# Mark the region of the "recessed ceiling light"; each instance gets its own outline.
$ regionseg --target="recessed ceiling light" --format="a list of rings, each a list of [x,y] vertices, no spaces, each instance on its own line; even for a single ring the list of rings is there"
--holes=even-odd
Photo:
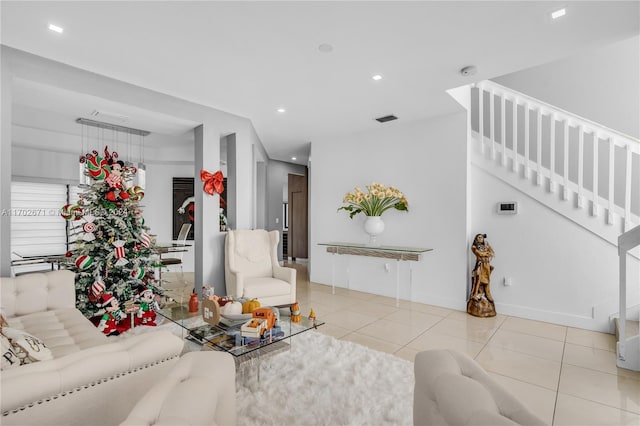
[[[318,50],[323,53],[329,53],[333,51],[333,46],[329,44],[325,43],[323,43],[318,46]]]
[[[57,33],[63,33],[64,29],[63,28],[53,24],[49,24],[48,29]]]
[[[279,113],[285,113],[286,111],[286,109],[282,108],[278,108],[277,111]]]
[[[295,161],[296,159],[297,161],[297,157],[291,157],[291,160]]]
[[[562,8],[551,13],[552,20],[553,19],[557,19],[561,17],[566,15],[566,8]]]
[[[382,79],[382,76],[378,74],[376,74],[371,77],[373,80],[378,81]]]

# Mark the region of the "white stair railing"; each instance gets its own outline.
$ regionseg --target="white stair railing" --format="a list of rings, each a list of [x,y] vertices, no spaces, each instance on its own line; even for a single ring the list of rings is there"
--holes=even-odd
[[[511,159],[511,170],[527,178],[534,172],[536,185],[543,185],[546,177],[549,183],[549,191],[555,192],[558,186],[562,187],[562,200],[568,200],[575,192],[579,209],[590,205],[590,216],[599,216],[601,212],[606,211],[606,224],[613,225],[615,215],[622,219],[624,233],[640,223],[640,182],[640,141],[634,138],[490,81],[482,81],[470,89],[477,92],[477,102],[472,105],[472,113],[477,122],[474,131],[480,142],[480,149],[483,155],[488,147],[492,160],[499,156],[500,163],[506,168]],[[616,187],[619,192],[616,199]]]
[[[617,365],[622,368],[640,371],[640,332],[637,336],[626,337],[627,304],[626,298],[627,292],[627,272],[626,261],[628,251],[640,245],[640,225],[619,236],[618,240],[619,268],[619,338],[617,344]]]

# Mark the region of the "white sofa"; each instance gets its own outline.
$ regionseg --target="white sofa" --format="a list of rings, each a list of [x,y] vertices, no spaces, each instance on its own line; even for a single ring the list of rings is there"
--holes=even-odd
[[[414,367],[415,373],[414,406],[414,425],[485,425],[489,426],[526,425],[544,425],[545,422],[532,413],[518,400],[488,375],[483,368],[467,355],[453,350],[430,350],[416,354]]]
[[[211,351],[199,351],[185,354],[171,372],[144,395],[121,426],[182,425],[220,425],[227,426],[236,425],[235,361],[230,353]]]
[[[231,230],[227,232],[225,243],[225,270],[226,290],[228,295],[253,299],[258,299],[263,306],[279,306],[293,304],[296,300],[296,270],[292,268],[281,267],[278,262],[277,250],[279,239],[279,231],[256,230]]]
[[[122,423],[140,397],[175,365],[183,349],[183,341],[169,332],[155,330],[131,336],[107,337],[103,334],[75,308],[75,284],[73,271],[62,270],[53,272],[28,274],[15,278],[0,278],[0,304],[10,327],[23,330],[41,339],[53,352],[53,359],[2,370],[1,381],[1,424],[68,425],[112,425]]]

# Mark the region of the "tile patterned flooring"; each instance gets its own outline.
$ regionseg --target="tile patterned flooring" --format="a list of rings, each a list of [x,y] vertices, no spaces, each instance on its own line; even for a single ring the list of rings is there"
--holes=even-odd
[[[298,270],[297,297],[304,315],[313,307],[318,319],[327,322],[317,330],[339,339],[350,341],[412,361],[419,351],[440,348],[452,348],[467,353],[483,366],[488,373],[550,425],[640,425],[640,373],[617,368],[615,361],[615,340],[613,335],[501,315],[494,318],[476,318],[459,311],[412,302],[402,302],[400,308],[395,308],[395,299],[336,287],[336,295],[332,294],[331,287],[310,282],[305,264],[287,264]]]

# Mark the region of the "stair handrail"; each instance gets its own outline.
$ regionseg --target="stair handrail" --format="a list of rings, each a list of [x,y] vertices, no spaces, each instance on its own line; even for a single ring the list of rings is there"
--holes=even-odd
[[[619,270],[619,338],[617,345],[618,353],[618,357],[623,360],[625,359],[626,327],[626,296],[627,292],[626,285],[626,260],[628,251],[640,245],[640,225],[639,225],[620,235],[618,239]]]
[[[489,87],[497,90],[503,92],[503,95],[509,95],[520,98],[527,101],[531,105],[545,109],[550,112],[561,114],[569,117],[570,119],[581,122],[585,126],[585,130],[589,130],[591,134],[595,131],[604,136],[613,135],[635,143],[640,144],[640,140],[634,137],[608,127],[571,112],[565,110],[505,86],[499,84],[491,80],[484,80],[474,84],[479,88],[485,88]]]

